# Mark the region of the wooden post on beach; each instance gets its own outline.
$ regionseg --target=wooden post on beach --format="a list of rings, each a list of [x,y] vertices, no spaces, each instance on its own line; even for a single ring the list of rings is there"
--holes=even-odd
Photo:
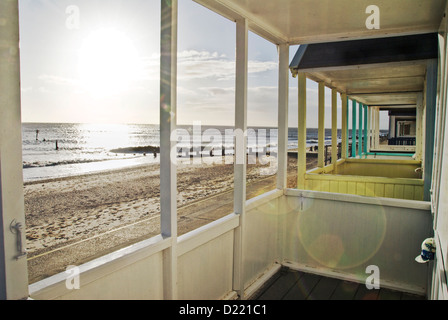
[[[27,259],[20,247],[26,243],[24,228],[25,224],[25,216],[23,186],[21,123],[20,61],[19,48],[19,5],[17,0],[0,1],[1,22],[0,33],[0,140],[0,300],[13,300],[26,299],[28,295],[28,280]],[[22,232],[18,232],[21,227]]]

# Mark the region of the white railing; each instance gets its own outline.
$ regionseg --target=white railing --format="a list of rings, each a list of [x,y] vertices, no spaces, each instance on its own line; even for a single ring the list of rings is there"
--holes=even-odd
[[[368,275],[365,271],[367,266],[376,264],[381,272],[381,283],[385,287],[422,294],[427,290],[427,271],[426,266],[415,263],[414,259],[419,253],[421,241],[428,236],[431,229],[431,217],[429,204],[424,202],[377,198],[288,189],[272,191],[247,202],[243,242],[245,297],[247,298],[282,265],[305,271],[363,283]],[[163,299],[164,252],[172,246],[174,239],[158,236],[113,253],[80,266],[80,290],[68,290],[66,286],[67,274],[62,273],[31,285],[29,290],[33,299]],[[179,299],[235,299],[237,295],[233,288],[235,231],[241,218],[233,213],[225,217],[177,238],[177,284]]]

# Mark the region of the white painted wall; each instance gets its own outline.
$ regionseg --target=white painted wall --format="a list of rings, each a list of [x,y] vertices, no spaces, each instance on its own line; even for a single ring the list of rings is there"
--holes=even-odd
[[[381,281],[385,286],[417,293],[426,293],[428,274],[428,266],[419,264],[414,261],[415,257],[420,254],[421,242],[432,235],[430,207],[428,203],[395,199],[375,198],[367,199],[361,196],[329,194],[291,190],[286,197],[282,198],[280,206],[284,216],[283,258],[300,268],[310,269],[333,276],[338,273],[341,277],[364,282],[368,275],[364,272],[369,265],[377,265],[381,273]]]
[[[280,250],[280,246],[279,237],[281,234],[279,223],[278,201],[283,196],[283,192],[277,190],[266,194],[249,202],[246,214],[246,222],[244,230],[244,250],[245,254],[244,259],[244,269],[245,289],[255,281],[264,273],[272,267],[274,263],[281,261]]]

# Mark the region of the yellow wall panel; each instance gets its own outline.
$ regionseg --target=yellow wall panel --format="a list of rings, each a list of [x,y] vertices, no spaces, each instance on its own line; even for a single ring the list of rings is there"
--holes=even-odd
[[[366,183],[362,182],[358,182],[356,187],[357,189],[357,190],[356,194],[358,195],[365,196]]]
[[[339,193],[339,182],[337,181],[330,181],[330,192],[335,193]]]
[[[385,192],[384,196],[389,198],[393,198],[394,196],[394,185],[390,184],[386,184],[385,187]]]
[[[304,189],[307,190],[313,190],[311,186],[312,182],[312,180],[305,179],[304,185]]]
[[[381,183],[376,183],[375,186],[375,196],[378,197],[384,197],[385,195],[385,185]]]
[[[404,186],[402,185],[396,184],[394,187],[394,196],[392,197],[399,199],[403,199],[404,195]]]
[[[356,194],[356,182],[348,182],[347,184],[348,194]]]
[[[339,193],[344,193],[344,194],[348,193],[348,182],[346,181],[340,181],[339,184]]]
[[[414,186],[405,185],[404,188],[404,197],[402,198],[410,200],[414,200]]]
[[[414,200],[416,200],[423,201],[423,196],[424,192],[423,190],[423,186],[415,186],[414,189]]]
[[[367,196],[371,196],[371,197],[375,196],[375,184],[373,183],[366,183],[366,187],[365,194]]]
[[[330,184],[329,180],[324,180],[323,182],[322,180],[321,187],[321,191],[324,192],[330,192]]]

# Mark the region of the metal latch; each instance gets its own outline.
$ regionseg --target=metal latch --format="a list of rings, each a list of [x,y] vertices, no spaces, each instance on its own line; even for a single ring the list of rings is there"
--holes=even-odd
[[[16,260],[18,260],[26,256],[27,254],[26,250],[23,249],[22,234],[22,224],[14,219],[11,223],[10,226],[10,231],[15,234],[17,235],[17,250],[19,254],[16,257],[15,255]]]

